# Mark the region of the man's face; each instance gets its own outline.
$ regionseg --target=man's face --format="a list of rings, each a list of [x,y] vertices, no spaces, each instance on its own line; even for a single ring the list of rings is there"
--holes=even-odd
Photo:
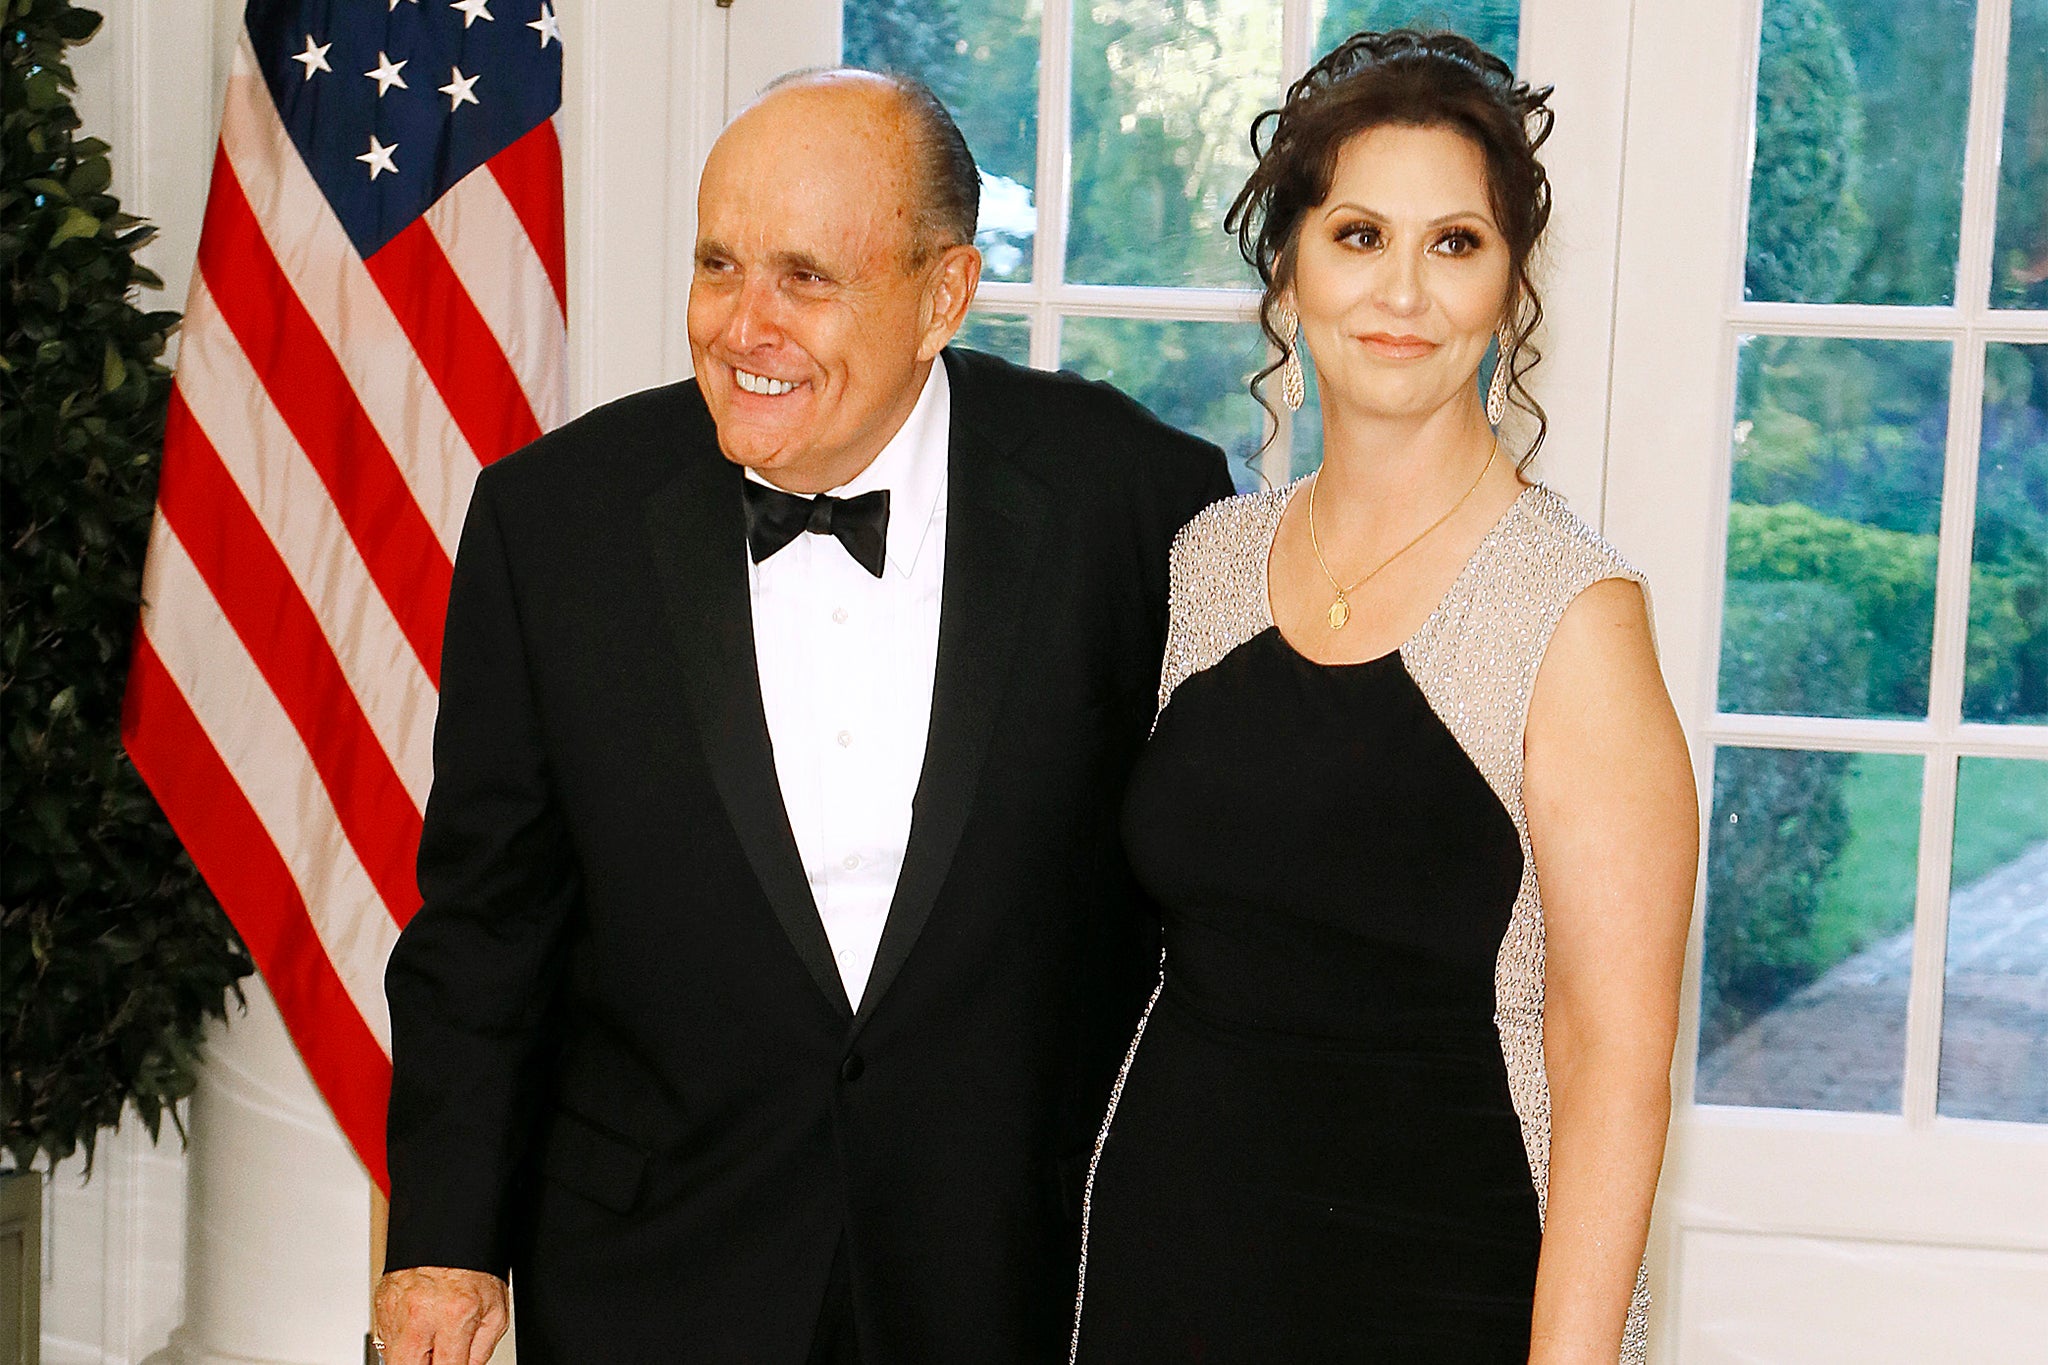
[[[731,124],[712,151],[700,183],[698,233],[687,326],[695,371],[726,457],[795,492],[815,492],[841,485],[869,464],[914,408],[928,366],[957,325],[944,296],[945,256],[913,270],[912,158],[894,94],[874,80],[842,77],[775,91]]]

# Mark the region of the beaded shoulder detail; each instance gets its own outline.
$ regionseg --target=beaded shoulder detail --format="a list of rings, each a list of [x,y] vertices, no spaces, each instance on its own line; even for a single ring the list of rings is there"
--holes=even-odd
[[[1169,625],[1157,708],[1163,711],[1176,688],[1188,678],[1208,668],[1272,624],[1267,593],[1267,558],[1295,482],[1278,489],[1238,495],[1212,504],[1183,527],[1172,544],[1169,575]]]
[[[1542,900],[1523,796],[1525,726],[1533,691],[1550,639],[1572,602],[1590,585],[1614,577],[1644,585],[1643,576],[1572,511],[1561,496],[1539,484],[1526,490],[1482,543],[1430,618],[1401,649],[1403,664],[1437,715],[1491,786],[1516,826],[1523,856],[1523,875],[1495,965],[1495,1022],[1539,1206],[1546,1217],[1551,1130],[1550,1100],[1544,1056],[1545,936]],[[1639,1268],[1620,1356],[1621,1365],[1638,1365],[1647,1358],[1647,1272]]]

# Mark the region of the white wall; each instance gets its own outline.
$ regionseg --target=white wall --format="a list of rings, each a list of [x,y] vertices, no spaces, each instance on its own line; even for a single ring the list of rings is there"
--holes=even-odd
[[[323,1107],[261,986],[252,982],[250,1010],[211,1036],[208,1067],[190,1117],[194,1145],[185,1153],[171,1131],[154,1147],[134,1123],[104,1140],[91,1183],[81,1183],[82,1162],[69,1162],[50,1179],[45,1217],[44,1358],[53,1365],[130,1365],[143,1359],[353,1365],[368,1321],[370,1184]],[[694,170],[723,120],[727,12],[711,0],[586,0],[561,6],[566,64],[563,133],[567,191],[571,411],[689,373],[683,319],[694,229]],[[240,25],[242,0],[95,0],[107,21],[99,36],[72,53],[84,130],[113,144],[114,188],[126,210],[154,220],[161,232],[142,256],[167,286],[144,307],[182,307],[195,258],[227,67]]]

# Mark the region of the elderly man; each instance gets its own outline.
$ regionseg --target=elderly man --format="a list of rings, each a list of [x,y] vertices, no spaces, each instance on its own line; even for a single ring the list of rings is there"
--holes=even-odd
[[[1150,720],[1166,615],[1166,548],[1179,525],[1229,488],[1220,451],[1161,425],[1112,389],[947,349],[978,284],[976,167],[944,107],[913,82],[838,70],[785,81],[731,124],[705,166],[688,322],[696,379],[602,407],[483,473],[457,561],[420,876],[425,903],[394,951],[387,982],[395,1039],[389,1254],[376,1317],[391,1362],[481,1362],[505,1327],[507,1276],[518,1287],[522,1361],[1040,1363],[1062,1356],[1073,1296],[1080,1194],[1093,1135],[1151,971],[1147,923],[1115,830],[1122,783]]]

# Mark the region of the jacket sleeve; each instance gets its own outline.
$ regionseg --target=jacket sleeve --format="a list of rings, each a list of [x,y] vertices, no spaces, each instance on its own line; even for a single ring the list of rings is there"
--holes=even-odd
[[[392,1195],[386,1269],[433,1265],[508,1273],[511,1190],[540,1117],[544,1094],[537,1057],[560,980],[560,945],[580,895],[577,866],[550,785],[539,714],[508,556],[495,506],[493,470],[485,470],[471,503],[455,564],[445,634],[432,783],[417,866],[423,905],[401,934],[384,979],[393,1039],[393,1087],[387,1129]]]

